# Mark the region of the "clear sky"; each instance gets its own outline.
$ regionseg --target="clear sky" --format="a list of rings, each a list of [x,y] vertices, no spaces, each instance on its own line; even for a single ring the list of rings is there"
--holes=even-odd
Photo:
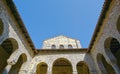
[[[83,48],[87,48],[89,45],[95,28],[101,11],[104,1],[105,0],[14,0],[15,3],[23,21],[29,33],[36,48],[41,48],[42,46],[42,42],[46,39],[54,37],[60,35],[64,35],[72,38],[79,39]]]

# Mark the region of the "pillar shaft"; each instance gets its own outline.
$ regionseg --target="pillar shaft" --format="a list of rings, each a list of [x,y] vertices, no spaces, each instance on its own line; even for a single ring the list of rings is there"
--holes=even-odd
[[[7,65],[4,70],[2,74],[8,74],[12,66],[13,65]]]
[[[52,74],[52,64],[48,64],[47,74]]]
[[[72,67],[73,71],[73,74],[78,74],[77,70],[76,65],[77,64],[73,63],[72,64],[73,69]]]
[[[117,65],[116,64],[112,64],[113,67],[116,73],[116,74],[120,74],[120,71]]]

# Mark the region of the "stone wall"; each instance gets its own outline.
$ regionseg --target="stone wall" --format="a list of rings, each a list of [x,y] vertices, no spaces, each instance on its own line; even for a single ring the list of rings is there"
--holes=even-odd
[[[120,71],[117,65],[117,60],[119,60],[115,58],[114,53],[111,52],[110,48],[110,44],[108,43],[106,43],[107,38],[110,43],[111,39],[111,38],[112,38],[116,39],[119,43],[118,44],[120,43],[120,34],[118,29],[116,28],[120,27],[120,23],[119,22],[119,26],[117,26],[117,22],[118,20],[120,21],[119,19],[120,13],[120,1],[114,0],[113,0],[108,9],[109,9],[106,14],[104,19],[101,25],[102,25],[100,31],[99,31],[94,43],[90,52],[95,62],[95,64],[97,68],[99,74],[104,73],[106,73],[105,66],[102,66],[104,65],[100,62],[99,61],[103,59],[99,58],[98,59],[98,54],[100,54],[104,56],[107,63],[111,65],[114,69],[116,73],[117,74],[119,74],[120,72]],[[110,39],[108,39],[109,37]],[[120,46],[119,44],[118,46]],[[107,47],[109,48],[106,48]]]
[[[56,60],[63,59],[69,61],[69,62],[71,65],[72,69],[72,73],[75,72],[76,72],[76,73],[73,74],[77,74],[77,73],[77,69],[76,68],[78,63],[81,62],[85,62],[88,67],[90,70],[88,70],[92,73],[90,74],[94,73],[93,74],[97,72],[95,72],[96,70],[95,69],[94,62],[92,62],[92,60],[89,56],[88,54],[87,56],[85,52],[78,51],[80,52],[76,51],[72,52],[73,51],[69,52],[48,52],[46,51],[45,53],[43,52],[37,54],[30,63],[29,65],[29,69],[28,72],[29,70],[28,74],[32,74],[36,73],[36,69],[38,64],[42,63],[46,63],[48,67],[47,70],[48,73],[46,74],[52,74],[53,71],[52,70],[53,65]]]
[[[33,52],[31,48],[27,42],[25,36],[24,38],[23,34],[18,26],[18,24],[16,20],[15,21],[14,17],[11,12],[9,8],[6,4],[5,0],[0,0],[0,21],[1,19],[0,24],[0,26],[4,26],[2,28],[0,27],[1,30],[0,31],[1,32],[0,37],[0,46],[1,48],[2,46],[3,50],[0,48],[0,51],[6,50],[10,49],[9,50],[11,51],[11,54],[5,59],[6,63],[6,64],[3,65],[5,66],[0,65],[0,67],[2,67],[6,70],[4,70],[5,72],[4,73],[8,72],[10,69],[10,67],[8,68],[7,66],[11,66],[11,67],[17,63],[19,58],[22,54],[25,54],[27,58],[27,61],[30,61],[31,60],[33,56]],[[2,57],[3,58],[7,57],[2,55],[4,54],[0,54],[1,59],[0,61],[2,61]],[[0,62],[1,65],[3,63],[1,62]]]

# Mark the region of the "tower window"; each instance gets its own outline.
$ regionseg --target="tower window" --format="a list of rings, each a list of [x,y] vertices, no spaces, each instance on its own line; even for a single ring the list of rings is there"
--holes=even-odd
[[[68,45],[68,48],[72,49],[73,48],[72,45]]]
[[[52,49],[56,49],[56,46],[54,45],[51,46]]]
[[[64,46],[62,45],[60,45],[60,49],[64,49]]]

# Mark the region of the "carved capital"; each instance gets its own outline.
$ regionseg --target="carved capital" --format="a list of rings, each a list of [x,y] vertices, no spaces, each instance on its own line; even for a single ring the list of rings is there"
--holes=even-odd
[[[8,59],[7,62],[9,65],[14,65],[16,63],[14,59]]]
[[[7,61],[7,62],[9,65],[13,65],[16,64],[19,58],[19,56],[23,53],[21,51],[17,50],[15,51],[14,51],[10,57]]]

